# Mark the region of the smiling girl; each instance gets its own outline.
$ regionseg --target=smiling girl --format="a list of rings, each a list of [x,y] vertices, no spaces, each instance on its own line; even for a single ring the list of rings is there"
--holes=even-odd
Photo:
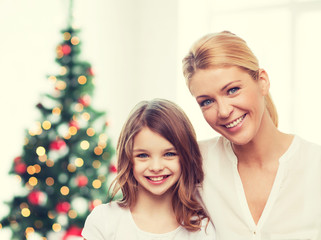
[[[87,218],[82,234],[85,239],[92,240],[112,239],[119,240],[138,240],[167,239],[184,240],[193,239],[206,240],[215,239],[214,229],[205,210],[200,203],[198,188],[202,186],[203,178],[202,161],[194,130],[190,122],[182,110],[175,104],[166,100],[157,99],[150,101],[144,101],[138,104],[132,111],[121,132],[117,146],[118,168],[118,174],[115,180],[113,198],[120,189],[123,197],[120,201],[97,206]]]
[[[258,61],[243,39],[229,32],[225,31],[204,36],[194,44],[187,55],[183,60],[183,70],[187,85],[191,93],[196,100],[207,123],[222,136],[199,143],[204,160],[205,175],[203,197],[205,204],[214,223],[218,239],[226,240],[233,239],[242,240],[255,239],[264,240],[279,239],[298,240],[302,239],[321,240],[321,147],[305,140],[296,135],[283,133],[277,128],[278,122],[277,113],[269,93],[270,82],[267,72],[259,66]]]

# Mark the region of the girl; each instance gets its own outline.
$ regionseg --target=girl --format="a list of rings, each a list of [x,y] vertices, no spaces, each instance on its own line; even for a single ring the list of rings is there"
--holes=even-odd
[[[204,162],[205,175],[203,197],[205,204],[214,223],[218,239],[260,239],[264,240],[277,239],[321,239],[321,147],[306,141],[298,136],[281,132],[277,129],[278,120],[277,113],[269,93],[270,82],[267,73],[264,69],[259,68],[258,61],[247,45],[245,41],[233,34],[227,31],[219,33],[207,35],[197,41],[183,60],[183,70],[189,90],[195,98],[201,109],[205,119],[212,128],[222,136],[200,143]]]
[[[214,229],[205,210],[199,202],[198,189],[201,185],[203,180],[202,162],[193,127],[184,112],[175,104],[166,100],[156,99],[148,102],[144,100],[133,109],[121,132],[117,145],[118,167],[118,174],[114,182],[113,198],[120,189],[122,193],[122,199],[118,202],[113,202],[97,206],[87,218],[82,234],[85,239],[90,240],[115,239],[119,240],[158,239],[173,239],[177,240],[196,239],[214,239]]]

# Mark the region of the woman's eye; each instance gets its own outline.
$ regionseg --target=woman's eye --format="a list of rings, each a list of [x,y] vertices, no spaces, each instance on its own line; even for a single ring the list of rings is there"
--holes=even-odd
[[[173,152],[167,152],[166,154],[165,152],[165,157],[172,157],[177,155],[177,153]]]
[[[142,158],[146,158],[149,156],[147,154],[143,153],[141,154],[139,154],[135,157]]]
[[[201,102],[200,103],[199,105],[202,107],[207,106],[213,102],[213,100],[207,99]]]
[[[231,95],[235,93],[239,90],[239,87],[235,87],[228,90],[228,95]]]

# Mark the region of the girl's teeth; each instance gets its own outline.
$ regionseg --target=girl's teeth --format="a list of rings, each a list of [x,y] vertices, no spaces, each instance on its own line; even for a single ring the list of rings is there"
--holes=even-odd
[[[230,128],[234,127],[238,124],[243,120],[245,115],[242,116],[236,120],[229,124],[225,125],[226,128]]]
[[[165,177],[166,176],[162,176],[158,177],[149,177],[150,180],[155,181],[159,181],[164,179]]]

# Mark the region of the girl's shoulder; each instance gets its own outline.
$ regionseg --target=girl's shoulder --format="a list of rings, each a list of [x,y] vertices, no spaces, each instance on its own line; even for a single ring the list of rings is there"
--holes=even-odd
[[[115,231],[123,218],[126,218],[126,214],[129,210],[125,208],[120,207],[116,202],[110,202],[112,203],[103,204],[96,206],[87,217],[82,233],[82,236],[86,239],[95,239],[99,240],[108,239],[112,239],[115,234]]]

